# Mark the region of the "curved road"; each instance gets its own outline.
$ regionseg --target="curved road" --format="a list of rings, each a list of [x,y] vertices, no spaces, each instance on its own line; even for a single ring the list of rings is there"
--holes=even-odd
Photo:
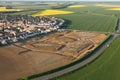
[[[108,46],[108,44],[109,46],[111,42],[115,39],[117,35],[115,34],[111,34],[110,38],[103,44],[98,48],[100,49],[98,49],[92,53],[94,54],[83,61],[77,64],[64,69],[53,73],[41,76],[37,78],[31,80],[45,80],[59,76],[72,71],[84,66],[92,61],[100,55]]]

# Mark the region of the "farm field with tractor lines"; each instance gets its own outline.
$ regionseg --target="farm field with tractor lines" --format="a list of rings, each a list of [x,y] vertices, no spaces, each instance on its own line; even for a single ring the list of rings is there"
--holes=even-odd
[[[54,15],[57,17],[62,18],[66,20],[66,23],[68,23],[68,26],[64,28],[69,29],[73,29],[87,31],[91,31],[106,32],[113,32],[115,29],[117,21],[117,18],[109,16],[100,15],[94,14],[96,15],[92,14],[74,14],[76,13],[72,14],[68,15],[69,14],[65,15]]]

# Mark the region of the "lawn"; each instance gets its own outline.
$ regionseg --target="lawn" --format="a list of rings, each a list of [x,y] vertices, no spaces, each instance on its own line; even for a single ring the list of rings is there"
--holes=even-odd
[[[54,80],[120,80],[120,68],[119,70],[120,64],[120,52],[119,54],[120,47],[119,40],[120,42],[120,37],[117,37],[112,43],[109,47],[109,48],[106,49],[100,57],[90,64],[85,67],[81,69],[79,69],[75,71],[62,76],[57,78],[51,79]]]

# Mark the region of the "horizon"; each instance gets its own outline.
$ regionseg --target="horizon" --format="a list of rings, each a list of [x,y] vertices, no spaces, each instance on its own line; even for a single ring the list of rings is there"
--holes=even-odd
[[[63,1],[70,1],[75,2],[73,1],[77,2],[75,1],[82,2],[120,2],[120,0],[113,0],[115,1],[111,0],[99,0],[101,1],[97,0],[0,0],[0,2],[3,1],[1,2],[11,1],[9,2],[15,1],[19,1],[19,2],[23,1],[27,2],[25,1],[45,1],[43,2],[50,1],[60,1],[58,2]]]

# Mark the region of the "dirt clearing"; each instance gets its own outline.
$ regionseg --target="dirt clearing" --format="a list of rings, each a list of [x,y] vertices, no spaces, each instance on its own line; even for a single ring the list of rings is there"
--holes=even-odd
[[[106,35],[104,34],[88,32],[70,31],[59,31],[61,32],[57,32],[51,33],[43,37],[39,37],[30,39],[24,42],[21,42],[13,44],[8,46],[2,47],[0,47],[0,78],[3,80],[13,80],[22,77],[32,75],[37,73],[41,73],[55,68],[68,64],[84,56],[97,47],[106,37]]]

